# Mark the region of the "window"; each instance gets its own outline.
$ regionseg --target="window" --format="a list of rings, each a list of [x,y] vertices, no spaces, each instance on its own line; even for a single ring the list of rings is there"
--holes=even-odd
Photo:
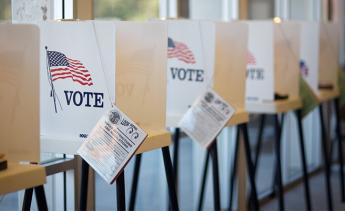
[[[98,0],[94,2],[94,12],[95,18],[115,19],[126,20],[146,20],[152,18],[159,18],[159,0]]]
[[[0,20],[10,20],[11,16],[11,0],[1,0],[0,3]]]

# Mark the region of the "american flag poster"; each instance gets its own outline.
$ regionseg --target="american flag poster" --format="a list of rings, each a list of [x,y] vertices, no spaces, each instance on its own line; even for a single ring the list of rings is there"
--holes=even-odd
[[[308,84],[313,90],[314,92],[318,92],[319,68],[319,36],[320,38],[319,31],[319,25],[317,22],[303,21],[300,24],[300,66],[302,75],[305,80]]]
[[[104,46],[98,44],[98,36],[110,36],[110,40],[115,40],[115,36],[104,34],[99,31],[103,26],[115,30],[114,24],[104,25],[101,27],[95,27],[96,22],[90,21],[85,22],[47,22],[39,24],[40,30],[40,50],[41,62],[40,67],[41,71],[40,75],[41,133],[43,150],[70,154],[74,154],[80,145],[87,137],[89,133],[99,119],[111,106],[111,102],[115,98],[108,90],[115,85],[106,79],[112,74],[115,79],[115,68],[115,64],[107,64],[115,61],[109,61],[103,59],[105,55],[109,55],[115,58],[115,45]]]
[[[207,87],[212,85],[215,45],[215,28],[214,23],[203,21],[177,20],[169,20],[167,23],[168,30],[167,47],[167,72],[168,76],[167,99],[167,126],[176,127],[179,121],[195,100]]]
[[[246,98],[247,102],[253,102],[274,101],[274,73],[273,75],[274,67],[274,24],[270,21],[255,21],[253,22],[248,22],[248,49],[247,54],[246,87]]]

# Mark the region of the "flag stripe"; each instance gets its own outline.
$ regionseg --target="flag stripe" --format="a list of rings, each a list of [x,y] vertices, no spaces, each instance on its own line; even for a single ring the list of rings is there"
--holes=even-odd
[[[252,53],[248,51],[247,54],[247,64],[252,65],[256,65],[256,59]]]
[[[62,75],[73,75],[71,76],[76,77],[82,80],[86,81],[90,81],[92,80],[91,77],[85,77],[78,75],[68,72],[62,72],[58,73],[52,74],[52,78],[55,79],[53,78],[58,77]]]
[[[73,71],[52,71],[52,76],[57,74],[64,73],[72,73],[81,77],[90,78],[91,78],[91,75],[89,74],[82,74],[72,70]]]
[[[168,53],[167,51],[168,58],[175,58],[179,60],[189,64],[193,64],[196,63],[195,58],[192,51],[188,48],[188,46],[183,43],[173,41],[173,47],[168,47]]]
[[[79,60],[68,58],[65,54],[55,51],[48,51],[47,55],[48,57],[51,76],[52,80],[55,81],[61,79],[71,78],[72,80],[73,81],[78,83],[82,85],[86,85],[90,86],[93,85],[91,75],[85,66]]]
[[[86,85],[90,86],[94,84],[91,82],[84,82],[80,80],[74,78],[70,75],[66,76],[62,77],[63,76],[55,78],[52,80],[55,81],[61,79],[71,78],[73,81],[78,83],[82,85]]]

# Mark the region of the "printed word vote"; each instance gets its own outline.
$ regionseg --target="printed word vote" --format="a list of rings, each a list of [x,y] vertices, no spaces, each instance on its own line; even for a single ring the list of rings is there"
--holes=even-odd
[[[248,68],[247,71],[246,75],[248,79],[255,80],[263,80],[264,78],[264,69],[260,68]]]
[[[103,108],[104,100],[104,94],[102,93],[90,92],[70,91],[66,90],[64,92],[65,94],[67,105],[75,104],[73,105],[78,106],[92,107]]]
[[[187,80],[190,81],[203,82],[204,80],[204,70],[200,69],[191,69],[177,68],[171,67],[170,69],[172,76],[173,79],[177,79],[183,81]]]

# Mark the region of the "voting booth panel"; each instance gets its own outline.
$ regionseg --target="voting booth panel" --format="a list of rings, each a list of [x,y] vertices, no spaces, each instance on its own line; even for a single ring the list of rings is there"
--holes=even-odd
[[[339,26],[335,23],[320,23],[320,50],[319,55],[320,53],[319,60],[319,88],[324,87],[328,87],[332,90],[338,90],[337,80],[337,76],[339,65],[338,58],[339,60]]]
[[[319,24],[316,22],[298,22],[300,25],[300,68],[301,74],[316,94],[318,90],[319,66]]]
[[[295,99],[299,98],[299,82],[300,72],[299,63],[300,55],[299,57],[300,43],[300,28],[298,24],[294,22],[282,22],[280,23],[275,23],[274,26],[274,75],[275,93],[282,95],[288,95],[288,99]]]
[[[275,96],[288,96],[289,99],[294,99],[298,98],[299,92],[299,35],[299,27],[297,23],[284,22],[276,23],[272,21],[252,21],[247,22],[249,26],[249,44],[247,58],[247,72],[246,95],[246,100],[249,102],[272,102],[275,100]]]
[[[168,29],[168,48],[167,52],[168,56],[167,71],[168,76],[167,77],[167,118],[166,125],[169,127],[176,127],[179,121],[198,96],[199,96],[205,91],[208,86],[212,85],[215,39],[214,41],[215,26],[210,22],[193,21],[183,20],[171,20],[166,21]]]
[[[150,134],[150,131],[165,130],[166,108],[166,73],[164,70],[166,69],[167,35],[167,30],[166,25],[160,22],[116,22],[117,35],[116,36],[117,50],[116,61],[116,105],[143,129]]]
[[[39,142],[40,138],[39,129],[39,54],[39,31],[37,27],[33,25],[24,25],[0,24],[0,108],[0,114],[2,122],[0,126],[0,151],[6,154],[6,158],[10,161],[30,161],[39,162],[40,148]],[[22,38],[25,34],[25,39]]]
[[[109,46],[100,45],[97,41],[114,39],[114,33],[106,33],[105,28],[102,32],[102,27],[109,27],[108,31],[115,28],[105,24],[98,24],[97,28],[94,22],[88,21],[83,22],[43,22],[39,24],[40,30],[40,59],[41,63],[40,70],[41,128],[42,151],[49,152],[56,152],[70,154],[75,154],[77,149],[100,118],[111,106],[111,101],[116,96],[111,96],[108,90],[109,82],[105,78],[115,74],[114,64],[107,64],[115,61],[115,46],[107,45]],[[103,56],[107,55],[106,59],[101,57],[101,51]],[[112,60],[107,57],[113,56]],[[103,37],[108,35],[110,38]]]
[[[247,56],[248,27],[245,23],[237,22],[226,23],[216,22],[216,36],[215,55],[213,87],[216,92],[236,109],[241,109],[245,108],[245,75]]]
[[[273,42],[274,36],[273,32],[274,26],[272,22],[266,21],[251,21],[247,22],[249,27],[248,43],[247,68],[246,91],[246,101],[256,101],[260,102],[265,101],[274,101],[274,53]]]

